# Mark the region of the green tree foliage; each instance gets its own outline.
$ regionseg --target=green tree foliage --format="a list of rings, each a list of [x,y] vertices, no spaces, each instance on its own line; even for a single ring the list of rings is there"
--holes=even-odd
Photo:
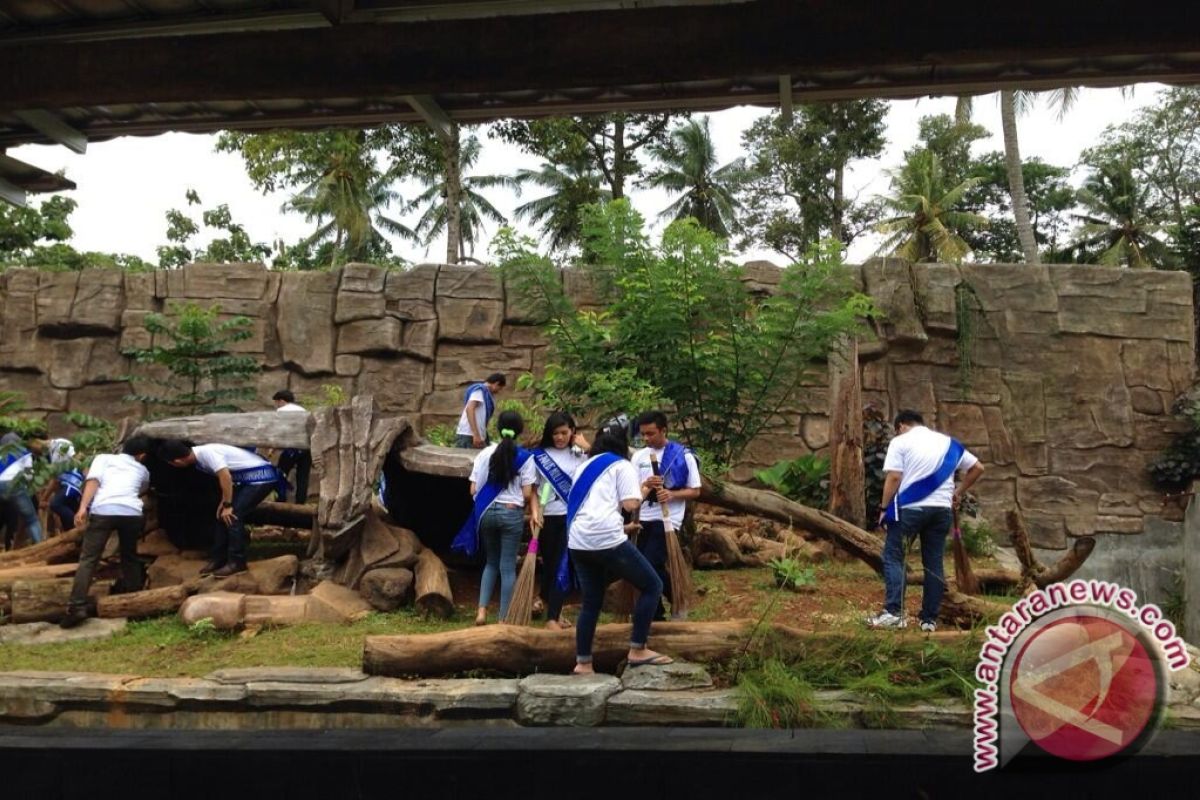
[[[231,353],[232,345],[251,337],[251,321],[243,315],[223,318],[218,304],[208,308],[192,302],[171,305],[168,315],[148,314],[143,324],[155,340],[151,347],[125,351],[142,370],[128,378],[136,386],[147,386],[147,391],[137,391],[128,399],[162,409],[164,413],[192,414],[239,410],[238,402],[254,398],[254,389],[248,381],[262,369],[254,358]]]
[[[170,244],[158,247],[159,267],[166,269],[177,268],[191,262],[230,263],[263,261],[271,254],[271,248],[266,244],[253,242],[244,226],[234,221],[227,205],[222,204],[213,209],[201,211],[201,220],[199,225],[194,219],[178,209],[171,209],[166,212],[167,226],[166,236]],[[212,233],[213,237],[207,246],[195,249],[190,245],[191,240],[205,229]],[[185,196],[189,206],[201,206],[201,199],[194,190],[188,189]]]
[[[644,114],[618,112],[607,114],[533,120],[507,120],[493,126],[493,136],[520,147],[528,153],[558,166],[572,166],[585,159],[603,178],[613,199],[625,198],[627,184],[644,175],[646,151],[652,146],[666,143],[672,121],[680,116],[667,113]]]
[[[95,252],[80,252],[68,243],[74,234],[68,220],[78,205],[71,199],[60,195],[48,198],[37,206],[19,207],[0,203],[0,269],[10,266],[25,266],[58,271],[77,271],[89,268],[115,268],[133,270],[148,270],[152,266],[136,256]]]
[[[1075,215],[1081,223],[1074,245],[1081,260],[1109,266],[1124,266],[1134,268],[1147,268],[1165,266],[1170,258],[1168,245],[1158,236],[1165,226],[1156,221],[1162,217],[1162,208],[1154,203],[1152,185],[1138,181],[1129,161],[1107,161],[1091,165],[1091,170],[1077,196],[1086,213]]]
[[[883,205],[892,215],[878,222],[876,229],[887,236],[878,251],[915,262],[926,261],[960,262],[970,251],[970,247],[957,231],[987,225],[987,220],[978,214],[959,210],[965,194],[979,183],[979,178],[969,178],[954,185],[949,184],[937,155],[929,150],[919,150],[912,153],[905,164],[892,175],[892,195],[882,198]]]
[[[587,159],[581,158],[575,163],[560,165],[545,161],[538,170],[521,169],[514,177],[517,183],[523,187],[531,185],[550,192],[544,196],[534,199],[515,208],[515,217],[526,220],[541,228],[542,236],[552,251],[566,251],[578,246],[582,238],[581,215],[585,206],[611,200],[611,192],[601,187],[601,175]]]
[[[743,144],[747,154],[746,171],[738,196],[742,206],[740,247],[766,246],[792,259],[799,258],[814,244],[827,236],[849,244],[874,221],[877,210],[873,205],[845,198],[845,173],[855,160],[878,157],[885,146],[886,101],[874,100],[798,106],[793,124],[785,127],[778,112],[758,120],[743,134]]]
[[[717,166],[716,149],[711,135],[709,117],[691,119],[675,127],[666,142],[650,146],[650,152],[659,164],[649,170],[643,182],[646,187],[663,189],[679,197],[661,213],[660,218],[674,220],[694,217],[703,227],[724,238],[728,238],[736,225],[736,211],[739,205],[734,192],[743,172],[743,159],[738,159],[721,166]]]
[[[643,220],[624,200],[587,209],[584,224],[586,272],[603,302],[600,311],[578,311],[564,292],[563,284],[550,260],[535,253],[532,242],[505,231],[496,241],[497,260],[513,291],[546,319],[545,331],[551,343],[550,365],[541,379],[524,381],[542,394],[545,404],[564,407],[593,422],[615,412],[636,412],[661,399],[674,411],[673,430],[716,468],[736,462],[749,441],[781,418],[781,410],[836,338],[858,329],[860,318],[873,312],[869,299],[854,292],[837,242],[814,247],[804,259],[784,271],[778,293],[758,302],[743,287],[740,268],[730,261],[726,243],[690,218],[670,224],[656,247],[645,237]]]

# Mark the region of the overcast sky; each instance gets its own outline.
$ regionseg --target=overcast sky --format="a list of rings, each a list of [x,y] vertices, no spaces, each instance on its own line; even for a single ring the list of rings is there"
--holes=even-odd
[[[238,156],[214,153],[215,136],[175,133],[151,137],[126,137],[91,145],[82,157],[57,146],[25,146],[9,151],[12,156],[51,171],[62,170],[79,188],[69,194],[79,205],[71,219],[76,249],[132,253],[156,263],[155,246],[165,243],[165,212],[172,207],[186,209],[185,191],[196,189],[206,210],[226,202],[235,221],[245,225],[255,241],[293,243],[313,230],[299,215],[279,210],[289,195],[283,192],[264,196],[251,186]],[[1023,157],[1040,157],[1051,164],[1073,167],[1082,149],[1094,143],[1105,126],[1125,121],[1138,108],[1152,102],[1161,86],[1143,83],[1127,98],[1117,90],[1084,90],[1075,108],[1062,120],[1043,103],[1018,121]],[[898,166],[903,151],[915,143],[920,116],[953,112],[954,98],[928,98],[917,101],[892,101],[888,117],[887,148],[880,159],[860,162],[849,172],[847,194],[867,198],[887,191],[888,171]],[[768,109],[756,107],[738,107],[711,115],[712,129],[722,164],[744,154],[740,134]],[[475,174],[509,174],[522,167],[537,168],[537,160],[508,145],[487,138],[481,130],[484,146]],[[1003,149],[997,94],[976,98],[974,119],[993,134],[976,145],[978,152]],[[651,220],[670,202],[666,194],[635,190],[630,194],[636,207]],[[443,242],[433,242],[428,249],[394,242],[399,253],[412,261],[439,260],[445,249]],[[521,200],[505,190],[489,193],[490,200],[507,216],[520,203],[539,196],[532,186]],[[871,256],[878,240],[863,238],[855,242],[850,255],[855,262]],[[415,185],[401,186],[405,201],[418,194]],[[482,259],[487,251],[484,243],[474,254]],[[769,253],[747,253],[747,257],[775,257]],[[415,223],[416,213],[405,219]]]

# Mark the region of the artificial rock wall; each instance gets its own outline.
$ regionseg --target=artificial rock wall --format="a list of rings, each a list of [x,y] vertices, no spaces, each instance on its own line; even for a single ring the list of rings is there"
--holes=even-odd
[[[1004,510],[1019,506],[1042,547],[1062,548],[1071,534],[1141,534],[1149,517],[1176,519],[1181,514],[1146,483],[1145,470],[1176,430],[1169,409],[1176,396],[1191,386],[1194,359],[1191,284],[1186,273],[1125,270],[1087,266],[913,265],[893,260],[876,260],[855,269],[861,285],[886,315],[861,344],[863,395],[889,415],[901,407],[921,410],[931,424],[955,435],[984,460],[988,470],[977,491],[988,517],[1002,526]],[[169,302],[192,300],[251,318],[254,334],[236,348],[259,358],[265,368],[256,383],[260,407],[269,408],[271,394],[286,386],[300,395],[315,394],[322,384],[338,384],[350,394],[371,392],[384,410],[408,415],[423,426],[456,421],[465,385],[499,369],[514,378],[545,363],[546,348],[535,321],[504,288],[496,272],[483,268],[424,264],[403,272],[353,264],[334,272],[280,273],[255,264],[196,265],[175,271],[54,273],[18,269],[0,273],[0,390],[22,391],[30,409],[45,414],[56,427],[63,411],[82,411],[113,418],[141,411],[125,401],[131,367],[120,351],[151,342],[142,320],[148,312],[166,310]],[[820,369],[787,408],[787,416],[752,444],[736,478],[783,458],[826,448],[829,436],[826,377]],[[970,382],[960,370],[956,285],[968,285]],[[764,261],[747,265],[747,286],[768,293],[778,281],[778,269]],[[563,271],[564,286],[582,307],[596,304],[583,272]]]

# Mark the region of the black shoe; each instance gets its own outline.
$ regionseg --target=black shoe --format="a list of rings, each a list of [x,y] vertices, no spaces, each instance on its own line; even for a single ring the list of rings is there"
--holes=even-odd
[[[86,610],[79,608],[74,608],[68,610],[65,616],[59,622],[60,628],[67,629],[74,628],[86,621],[88,617]]]
[[[213,577],[223,578],[247,571],[247,567],[245,563],[234,562],[230,562],[212,572]]]
[[[204,565],[199,572],[200,576],[208,575],[214,573],[224,567],[224,562],[213,560]]]

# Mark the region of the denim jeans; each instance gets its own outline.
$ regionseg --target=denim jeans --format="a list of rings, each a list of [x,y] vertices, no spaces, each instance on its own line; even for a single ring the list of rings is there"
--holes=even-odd
[[[27,490],[20,488],[11,481],[0,482],[0,497],[4,498],[11,506],[13,513],[7,522],[10,529],[6,535],[10,538],[15,537],[17,517],[24,519],[30,538],[34,544],[42,541],[43,534],[36,506]]]
[[[474,445],[473,437],[470,435],[457,434],[454,447],[464,449],[476,449]],[[484,441],[485,448],[489,443],[489,439],[485,434]]]
[[[78,509],[81,498],[78,494],[67,495],[66,487],[60,487],[49,503],[49,510],[59,517],[62,531],[69,531],[74,528],[74,517]]]
[[[663,595],[669,597],[671,584],[669,575],[666,568],[667,554],[665,528],[663,521],[646,521],[641,523],[641,529],[637,535],[637,548],[654,569],[663,585]],[[661,596],[654,613],[654,621],[662,621],[666,619],[664,605]]]
[[[645,648],[655,609],[659,604],[663,588],[662,582],[652,566],[633,544],[627,540],[616,547],[605,550],[594,551],[570,549],[570,558],[581,587],[582,604],[576,623],[577,662],[584,663],[591,662],[594,635],[610,574],[630,582],[639,592],[632,616],[631,648]]]
[[[111,533],[115,530],[119,538],[122,579],[126,591],[139,591],[143,587],[145,575],[137,554],[137,543],[144,527],[144,516],[125,516],[91,515],[83,536],[80,560],[74,579],[69,605],[70,610],[82,609],[86,606],[88,592],[94,571],[102,555]]]
[[[234,485],[233,490],[232,502],[235,519],[227,527],[220,519],[216,520],[211,561],[220,566],[229,563],[244,565],[246,561],[246,551],[248,543],[248,534],[245,527],[245,517],[256,507],[276,490],[276,483]]]
[[[539,552],[542,557],[542,568],[540,584],[540,593],[546,607],[546,620],[559,620],[564,599],[564,594],[558,585],[557,575],[562,556],[567,543],[566,520],[565,515],[544,516],[544,523],[539,536]]]
[[[524,508],[508,508],[499,503],[495,503],[484,512],[479,525],[479,534],[486,556],[486,563],[482,574],[478,606],[486,608],[490,602],[498,576],[500,584],[500,606],[499,615],[502,620],[507,613],[516,580],[516,557],[524,527]]]
[[[923,594],[920,622],[936,622],[945,589],[943,562],[945,543],[952,521],[952,511],[949,507],[928,507],[901,508],[899,521],[888,523],[883,556],[885,587],[885,610],[902,617],[905,585],[905,553],[907,545],[919,535],[921,545],[921,555],[924,572]]]
[[[312,459],[310,450],[285,449],[280,456],[278,464],[279,472],[284,476],[285,482],[281,485],[286,486],[286,477],[295,469],[295,502],[301,504],[307,503]],[[278,493],[280,501],[287,502],[287,491],[284,489]]]

